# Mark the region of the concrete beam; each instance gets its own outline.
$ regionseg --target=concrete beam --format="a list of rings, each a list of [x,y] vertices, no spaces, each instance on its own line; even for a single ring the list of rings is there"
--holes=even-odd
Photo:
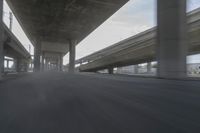
[[[186,28],[186,0],[158,0],[157,3],[157,21],[158,25],[157,34],[157,53],[158,69],[157,76],[161,78],[185,78],[186,76],[186,61],[187,49]]]
[[[42,42],[41,45],[41,50],[44,51],[54,52],[66,54],[68,50],[68,45],[65,44],[67,43],[59,43],[51,42],[53,43],[49,42]]]
[[[14,12],[15,10],[15,15],[20,21],[23,28],[30,40],[34,40],[38,37],[42,39],[40,41],[49,43],[54,42],[64,43],[64,44],[68,43],[68,38],[75,38],[79,42],[87,36],[112,15],[129,0],[119,0],[115,1],[111,0],[104,0],[102,3],[98,0],[62,0],[56,1],[52,0],[48,1],[43,1],[42,3],[38,2],[39,6],[36,6],[37,1],[34,0],[27,2],[27,0],[6,0],[9,5]],[[56,45],[47,44],[47,48],[52,47],[56,48],[51,50],[55,51],[57,48],[58,50],[57,52],[64,49],[61,49]],[[77,14],[82,14],[76,18],[74,15]],[[37,35],[36,31],[40,31]],[[45,15],[41,14],[42,11]],[[67,53],[67,49],[64,53]],[[51,21],[51,24],[48,22]],[[83,11],[84,8],[84,13]]]

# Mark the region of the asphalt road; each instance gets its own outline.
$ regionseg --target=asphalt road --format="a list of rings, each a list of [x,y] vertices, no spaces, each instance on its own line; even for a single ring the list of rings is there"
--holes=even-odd
[[[0,133],[200,133],[200,81],[182,81],[146,78],[138,78],[127,76],[116,76],[92,74],[75,74],[75,75],[64,73],[38,73],[19,77],[15,79],[0,82]]]

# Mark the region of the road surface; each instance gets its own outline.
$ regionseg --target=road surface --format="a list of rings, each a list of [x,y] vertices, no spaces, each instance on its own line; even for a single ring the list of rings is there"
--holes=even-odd
[[[200,133],[200,81],[187,81],[169,80],[150,78],[139,78],[128,76],[121,76],[101,74],[73,74],[51,72],[53,73],[43,73],[31,74],[0,82],[0,133]]]

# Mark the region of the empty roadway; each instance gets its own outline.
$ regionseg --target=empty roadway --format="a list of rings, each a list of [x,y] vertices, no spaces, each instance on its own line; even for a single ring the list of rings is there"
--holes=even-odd
[[[0,133],[187,133],[198,133],[200,130],[200,81],[192,81],[170,80],[150,78],[138,78],[129,76],[90,74],[71,74],[55,72],[50,73],[37,73],[23,76],[10,80],[1,81],[0,86]]]

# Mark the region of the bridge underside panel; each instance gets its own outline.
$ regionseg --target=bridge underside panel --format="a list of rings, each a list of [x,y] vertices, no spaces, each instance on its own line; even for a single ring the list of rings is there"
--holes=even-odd
[[[40,71],[40,60],[41,54],[45,51],[56,52],[66,54],[69,50],[70,41],[77,41],[76,45],[87,36],[101,24],[112,15],[129,0],[85,0],[23,0],[6,0],[17,18],[28,37],[35,47],[35,59],[34,64],[36,71]]]
[[[22,25],[23,28],[31,40],[32,42],[38,38],[42,39],[40,41],[51,42],[68,43],[69,39],[77,40],[79,42],[87,36],[91,32],[95,29],[103,22],[115,12],[129,0],[102,0],[100,1],[94,0],[40,0],[6,0]]]

